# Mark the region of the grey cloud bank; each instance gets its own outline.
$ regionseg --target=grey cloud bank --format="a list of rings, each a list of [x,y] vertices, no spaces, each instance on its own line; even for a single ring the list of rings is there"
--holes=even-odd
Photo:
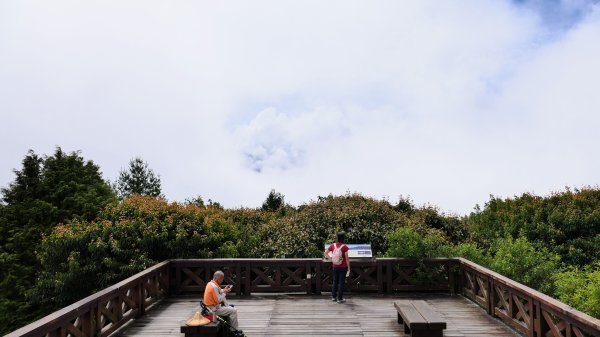
[[[28,149],[50,154],[56,144],[67,150],[82,150],[83,156],[100,164],[106,178],[114,180],[131,157],[141,155],[162,178],[165,196],[174,201],[200,194],[231,207],[260,205],[272,187],[286,195],[286,201],[298,204],[325,194],[355,191],[394,202],[399,195],[409,195],[418,203],[431,202],[444,210],[465,214],[492,195],[509,196],[527,191],[544,194],[568,186],[595,185],[599,183],[600,156],[595,155],[600,139],[600,96],[596,91],[600,70],[600,6],[594,1],[464,1],[292,2],[268,1],[218,3],[182,1],[69,2],[0,1],[0,186],[8,185]]]

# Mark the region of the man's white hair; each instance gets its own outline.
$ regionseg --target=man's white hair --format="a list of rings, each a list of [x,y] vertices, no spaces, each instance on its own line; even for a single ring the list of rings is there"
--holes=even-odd
[[[219,279],[224,277],[224,273],[220,270],[217,270],[214,274],[213,279]]]

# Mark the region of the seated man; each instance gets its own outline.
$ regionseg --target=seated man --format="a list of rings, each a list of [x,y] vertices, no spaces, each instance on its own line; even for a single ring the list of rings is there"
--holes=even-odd
[[[220,286],[224,278],[224,273],[220,270],[215,272],[212,280],[206,285],[203,302],[212,312],[219,316],[228,317],[230,325],[235,329],[238,329],[237,309],[227,303],[226,296],[227,293],[231,292],[231,285],[223,288]]]

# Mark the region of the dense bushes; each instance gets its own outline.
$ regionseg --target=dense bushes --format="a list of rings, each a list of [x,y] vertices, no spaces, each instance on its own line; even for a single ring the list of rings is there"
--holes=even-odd
[[[554,276],[559,270],[559,265],[560,257],[552,253],[545,248],[537,249],[524,236],[516,239],[508,238],[498,240],[494,245],[494,254],[490,264],[491,269],[507,277],[517,281],[550,295],[554,295]]]
[[[588,187],[554,193],[546,198],[527,193],[518,197],[503,199],[492,197],[485,205],[483,210],[478,209],[464,220],[472,240],[496,255],[489,265],[494,270],[544,292],[595,316],[600,317],[599,263],[600,259],[600,188]]]
[[[395,206],[384,200],[377,200],[356,194],[349,194],[342,196],[327,196],[296,208],[286,205],[278,210],[244,209],[226,210],[221,207],[191,203],[184,205],[157,199],[137,196],[107,207],[95,221],[77,220],[68,225],[61,225],[45,239],[38,255],[44,267],[32,295],[39,305],[49,308],[67,304],[162,260],[172,258],[260,257],[317,257],[321,255],[324,244],[330,242],[339,230],[347,232],[347,242],[370,242],[376,256],[393,256],[420,259],[428,257],[461,256],[490,268],[508,277],[551,295],[581,306],[594,313],[596,302],[579,300],[597,290],[591,285],[596,275],[587,268],[576,268],[560,273],[564,265],[559,254],[540,241],[544,224],[524,226],[538,241],[530,239],[525,230],[517,230],[517,220],[531,222],[525,215],[515,215],[512,208],[503,207],[512,202],[493,199],[484,209],[464,220],[441,214],[432,207],[417,208],[405,200]],[[536,205],[544,203],[543,198],[522,196],[521,201],[528,200]],[[538,212],[534,207],[524,206],[517,209],[525,214]],[[497,227],[483,225],[483,221],[495,221]],[[576,288],[573,284],[585,284],[590,286]],[[463,223],[469,224],[470,232],[465,229]],[[561,217],[555,211],[552,219]],[[535,237],[533,228],[541,231]],[[592,242],[587,238],[579,239]]]
[[[500,239],[495,242],[493,249],[485,252],[474,243],[465,242],[457,244],[451,242],[437,231],[431,229],[423,231],[418,230],[412,227],[406,227],[398,229],[388,236],[390,247],[388,251],[388,256],[416,259],[439,257],[463,257],[472,261],[488,267],[512,279],[551,295],[555,293],[554,276],[559,269],[559,256],[551,253],[546,249],[537,250],[527,239],[522,237],[515,240],[511,238]]]
[[[461,256],[497,271],[511,278],[547,293],[594,315],[600,312],[599,265],[587,266],[598,260],[600,237],[599,227],[600,191],[592,189],[554,194],[546,199],[528,194],[512,199],[492,198],[484,207],[465,218],[445,215],[432,207],[416,207],[407,199],[401,199],[396,205],[357,194],[323,197],[295,208],[285,204],[281,195],[281,205],[259,209],[225,209],[215,202],[204,203],[200,198],[187,204],[169,203],[162,199],[134,196],[107,206],[94,217],[74,217],[67,223],[56,226],[36,249],[37,261],[42,268],[38,273],[34,288],[22,286],[19,290],[28,295],[29,301],[16,307],[2,298],[0,305],[5,310],[29,310],[35,308],[47,313],[125,278],[162,260],[177,258],[257,257],[320,257],[324,245],[333,240],[337,231],[344,230],[349,243],[371,243],[376,256],[393,256],[420,259],[428,257]],[[19,265],[6,254],[0,254],[0,264]],[[4,205],[0,204],[0,224],[7,221]]]
[[[524,236],[538,247],[544,247],[560,256],[565,264],[583,266],[600,260],[600,188],[584,188],[555,193],[548,197],[541,197],[526,193],[519,197],[504,199],[493,197],[485,205],[484,210],[478,210],[470,215],[465,222],[474,240],[487,247],[491,247],[500,238],[511,237],[515,239],[520,236]]]
[[[321,256],[324,244],[332,241],[335,237],[335,233],[341,230],[346,231],[346,242],[361,243],[371,243],[374,255],[383,256],[388,250],[388,235],[398,228],[410,225],[425,230],[429,229],[436,230],[443,236],[453,242],[458,242],[466,237],[466,229],[459,218],[442,214],[436,209],[432,207],[416,208],[408,199],[401,199],[397,206],[392,206],[389,202],[365,197],[359,194],[348,194],[343,196],[335,196],[321,197],[316,201],[299,207],[298,211],[286,217],[274,219],[270,226],[272,236],[267,237],[268,244],[274,251],[270,254],[262,254],[262,256],[309,257]]]
[[[134,196],[104,210],[95,222],[75,221],[67,225],[60,225],[44,240],[38,255],[45,269],[39,275],[36,287],[31,297],[39,306],[54,307],[65,305],[85,296],[94,291],[115,283],[162,260],[173,258],[208,258],[248,256],[258,244],[253,235],[270,215],[251,210],[239,210],[228,212],[216,208],[168,203],[163,200],[146,197]]]
[[[428,230],[420,231],[410,226],[397,229],[388,236],[388,241],[389,247],[387,255],[391,257],[400,257],[412,259],[417,259],[449,256],[451,252],[450,242],[438,231],[434,230]]]
[[[44,267],[30,296],[36,305],[50,310],[65,305],[127,277],[162,260],[174,258],[265,257],[317,257],[321,255],[324,244],[330,242],[339,230],[346,230],[348,242],[371,243],[376,254],[381,255],[388,249],[387,237],[392,231],[409,223],[419,223],[422,218],[436,219],[438,225],[447,220],[432,209],[413,209],[409,212],[398,211],[386,201],[380,201],[354,194],[336,197],[329,196],[295,209],[287,206],[285,212],[250,209],[225,210],[220,207],[205,206],[191,203],[184,205],[149,197],[135,196],[105,208],[95,221],[75,220],[68,224],[60,225],[45,238],[37,254]],[[441,229],[430,229],[444,236],[444,225]]]
[[[596,317],[600,317],[600,262],[583,268],[575,267],[570,267],[556,276],[556,295],[558,299],[591,315]]]
[[[38,273],[42,267],[36,255],[36,251],[40,245],[43,235],[49,234],[58,223],[68,222],[75,218],[87,220],[93,220],[97,215],[98,211],[116,200],[116,196],[102,177],[98,166],[91,161],[84,160],[78,152],[65,153],[58,147],[53,155],[41,157],[30,150],[22,162],[22,168],[14,171],[16,179],[7,187],[1,189],[0,206],[0,333],[8,332],[45,313],[26,299],[34,284]]]
[[[463,257],[488,267],[510,278],[555,297],[589,314],[600,318],[600,188],[583,188],[555,193],[547,197],[524,194],[519,197],[503,199],[492,197],[483,210],[478,209],[462,221],[468,230],[469,239],[451,241],[448,236],[441,237],[439,232],[432,232],[419,227],[400,229],[389,236],[390,249],[388,253],[393,256],[401,256],[414,258],[452,255]]]
[[[560,255],[550,252],[546,247],[537,247],[524,237],[513,238],[509,237],[496,240],[490,248],[485,251],[473,242],[465,242],[457,244],[453,244],[438,231],[429,229],[424,231],[409,226],[400,228],[388,236],[389,245],[388,256],[409,258],[419,260],[425,258],[454,256],[462,257],[487,267],[507,277],[529,286],[556,298],[595,317],[600,317],[600,263],[584,267],[566,266],[560,262]]]
[[[396,212],[387,201],[379,201],[356,194],[350,194],[338,197],[329,196],[302,206],[296,212],[285,217],[274,219],[268,226],[269,234],[266,238],[267,251],[260,256],[295,257],[318,257],[322,255],[324,245],[331,242],[335,237],[336,232],[342,230],[346,232],[346,242],[365,243],[371,243],[375,253],[381,253],[387,251],[386,235],[396,228],[407,222],[406,216],[402,213]]]

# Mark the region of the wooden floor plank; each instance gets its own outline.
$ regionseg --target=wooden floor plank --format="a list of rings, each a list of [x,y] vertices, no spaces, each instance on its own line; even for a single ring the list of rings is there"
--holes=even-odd
[[[444,332],[444,337],[473,337],[477,336],[512,337],[521,336],[500,321],[489,316],[477,305],[461,296],[453,296],[446,294],[404,294],[400,296],[392,296],[360,294],[347,299],[346,304],[338,304],[330,300],[328,296],[284,295],[254,295],[249,298],[233,298],[229,301],[238,307],[239,324],[248,337],[304,336],[309,337],[332,336],[353,336],[376,337],[406,336],[397,321],[396,310],[393,305],[394,300],[405,298],[413,299],[417,298],[425,300],[447,323],[447,328]],[[183,337],[179,330],[180,322],[192,316],[195,311],[199,311],[199,298],[185,297],[167,298],[147,312],[146,316],[132,321],[123,328],[115,333],[113,337]]]

